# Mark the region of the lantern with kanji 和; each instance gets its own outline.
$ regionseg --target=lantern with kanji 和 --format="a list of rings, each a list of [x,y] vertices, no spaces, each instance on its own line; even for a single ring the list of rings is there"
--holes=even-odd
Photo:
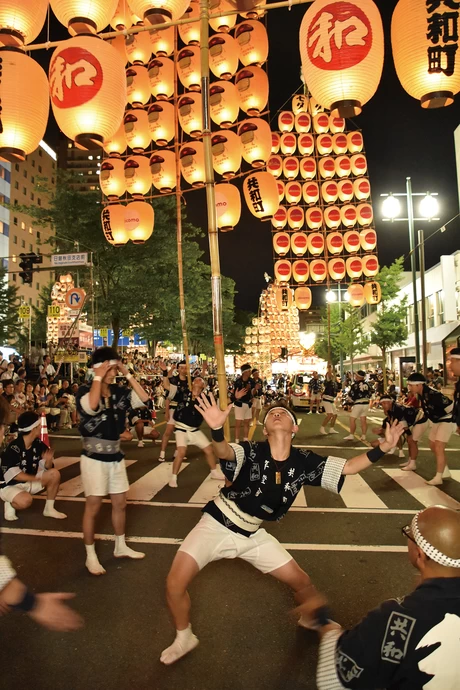
[[[79,36],[60,43],[52,56],[49,71],[49,76],[52,108],[57,123],[62,132],[80,147],[88,149],[102,146],[103,141],[110,139],[118,129],[123,119],[126,98],[126,85],[124,64],[116,50],[97,37]],[[24,96],[22,96],[22,108],[24,112]],[[24,94],[24,83],[22,89]]]
[[[306,222],[309,229],[313,230],[317,230],[322,226],[323,220],[323,213],[320,207],[312,207],[306,210]]]
[[[367,162],[366,157],[362,154],[354,154],[350,160],[352,174],[356,176],[360,176],[366,174],[367,170]]]
[[[333,140],[331,134],[325,133],[327,134],[321,134],[317,136],[316,144],[319,155],[328,155],[332,153],[333,145]]]
[[[142,65],[148,63],[152,55],[152,48],[149,36],[147,32],[140,32],[136,34],[129,34],[126,38],[125,45],[128,61],[133,65]]]
[[[287,211],[287,215],[289,227],[293,230],[299,230],[304,224],[305,216],[302,207],[298,206],[290,206]]]
[[[283,201],[285,193],[285,186],[283,181],[279,180],[277,180],[277,185],[279,201],[280,203]],[[289,183],[292,184],[294,183]]]
[[[299,152],[302,156],[311,156],[314,150],[314,139],[313,135],[309,134],[300,134],[298,138],[297,144]]]
[[[148,158],[140,155],[128,156],[124,164],[124,170],[126,189],[134,198],[144,197],[150,190],[152,182]]]
[[[299,287],[295,289],[294,296],[295,304],[298,309],[302,311],[307,310],[311,307],[312,299],[312,294],[310,288],[304,287]]]
[[[255,66],[246,67],[239,71],[236,76],[235,81],[239,96],[239,105],[244,112],[251,116],[257,116],[263,111],[267,104],[268,100],[268,78],[266,73],[262,68]]]
[[[227,179],[235,176],[241,165],[241,142],[236,133],[230,130],[222,130],[212,134],[211,141],[213,160],[213,166],[215,171]]]
[[[200,21],[180,25],[177,27],[181,40],[187,45],[200,45]],[[192,0],[184,15],[184,18],[190,19],[194,16],[198,21],[200,13],[200,5],[199,0]]]
[[[214,18],[209,20],[209,24],[214,31],[226,33],[235,26],[236,20],[236,14],[230,14]],[[233,10],[232,4],[226,0],[210,0],[209,7],[210,14],[218,13]]]
[[[124,174],[124,161],[119,158],[108,158],[101,164],[99,179],[101,190],[110,200],[117,199],[125,193],[126,189],[126,184]]]
[[[362,276],[363,269],[361,257],[356,256],[346,259],[346,265],[348,276],[353,279],[358,278]]]
[[[334,258],[328,261],[328,269],[329,275],[333,281],[341,281],[345,277],[346,269],[345,261],[341,258]]]
[[[176,187],[176,165],[174,152],[169,150],[155,151],[150,157],[150,169],[153,186],[162,193],[169,193]]]
[[[336,182],[332,180],[322,183],[321,188],[321,195],[324,201],[328,204],[333,203],[337,200],[338,194],[338,186]]]
[[[369,198],[370,194],[370,184],[368,178],[359,178],[354,181],[353,186],[354,194],[357,199],[363,201]]]
[[[121,33],[113,38],[107,39],[107,43],[111,45],[119,54],[122,59],[124,66],[128,62],[128,58],[127,58],[125,38]]]
[[[111,157],[119,157],[126,151],[127,145],[126,137],[124,129],[124,123],[122,122],[119,128],[115,134],[108,140],[104,142],[103,147],[105,152]]]
[[[155,25],[178,20],[185,12],[191,0],[129,0],[129,5],[132,11],[142,20],[147,24]]]
[[[338,177],[342,178],[350,176],[351,172],[351,165],[350,158],[345,155],[339,156],[335,159],[335,172]]]
[[[347,292],[349,297],[348,302],[350,306],[357,307],[361,307],[364,303],[364,289],[362,285],[357,283],[352,283],[354,284],[348,286]]]
[[[240,219],[241,213],[241,200],[240,193],[237,187],[231,184],[224,184],[222,183],[215,186],[216,211],[217,217],[217,225],[221,232],[227,232],[232,230],[236,226]]]
[[[219,79],[230,79],[236,72],[238,67],[239,49],[238,44],[234,38],[228,34],[216,34],[209,39],[209,62],[212,73]]]
[[[311,279],[315,282],[321,282],[326,279],[327,275],[327,267],[326,262],[322,259],[313,259],[310,264],[310,275]]]
[[[295,121],[295,117],[293,113],[289,111],[282,111],[278,116],[278,126],[282,134],[283,133],[287,133],[292,131],[294,127]]]
[[[279,207],[278,193],[276,181],[270,173],[264,171],[249,174],[245,179],[243,186],[245,199],[249,209],[253,215],[263,221],[268,220],[272,217]]]
[[[271,155],[268,161],[267,165],[267,169],[273,177],[277,178],[280,177],[283,171],[283,158],[279,155]]]
[[[239,59],[244,66],[263,64],[267,60],[268,54],[268,37],[266,28],[260,21],[246,21],[241,23],[236,27],[235,36],[239,44],[240,50]]]
[[[447,106],[453,103],[454,97],[460,90],[460,57],[458,27],[458,17],[459,3],[455,0],[428,0],[424,3],[411,0],[399,0],[392,17],[391,36],[394,63],[399,80],[408,94],[420,101],[422,108],[437,108]]]
[[[0,127],[0,158],[12,161],[24,161],[27,155],[33,152],[38,146],[45,133],[49,112],[48,81],[42,67],[34,60],[19,49],[11,48],[1,48],[0,53],[0,80],[1,84]]]
[[[307,234],[302,232],[300,232],[291,234],[291,252],[297,256],[302,256],[306,253],[308,246],[308,238]]]
[[[307,261],[303,260],[297,260],[293,262],[292,272],[295,282],[300,283],[304,283],[308,280],[309,274],[309,265]]]
[[[321,233],[314,233],[316,232],[308,234],[308,250],[312,256],[317,256],[321,255],[324,251],[325,244],[324,235]]]
[[[276,154],[279,152],[280,148],[281,139],[280,134],[276,132],[272,132],[271,147],[271,153]]]
[[[160,57],[165,57],[171,55],[174,50],[174,26],[166,28],[153,30],[148,32],[149,36],[153,55]]]
[[[358,222],[360,225],[365,226],[370,225],[373,221],[373,211],[372,206],[368,203],[359,204],[357,208]]]
[[[51,7],[58,21],[64,25],[72,36],[79,34],[95,34],[101,31],[109,24],[117,9],[118,0],[103,0],[88,2],[81,2],[78,0],[50,0]],[[22,0],[16,4],[24,4]]]
[[[158,146],[166,146],[174,137],[174,122],[175,112],[173,103],[164,101],[153,103],[149,108],[148,112],[149,130],[152,141]]]
[[[192,91],[200,91],[201,70],[200,63],[200,48],[197,46],[188,46],[179,51],[177,58],[177,66],[178,76],[183,86]]]
[[[242,147],[242,154],[245,161],[255,168],[262,167],[269,160],[271,153],[272,135],[269,123],[260,118],[251,118],[243,121],[238,128],[238,135],[240,139]]]
[[[381,300],[381,288],[379,283],[375,281],[364,284],[364,296],[368,304],[377,305]]]
[[[308,113],[304,113],[300,112],[295,117],[295,128],[296,132],[301,133],[308,133],[311,128],[311,117]]]
[[[363,268],[363,272],[366,277],[373,277],[378,274],[379,268],[379,263],[377,257],[374,255],[367,255],[363,257],[362,262]]]
[[[213,83],[210,87],[210,95],[209,102],[211,119],[219,126],[223,128],[231,127],[238,117],[239,109],[240,105],[238,91],[234,84],[228,81],[220,81]]]
[[[273,235],[273,246],[274,250],[277,254],[281,256],[285,256],[289,252],[290,246],[290,237],[288,233],[284,232],[278,232]]]
[[[110,204],[102,209],[101,220],[104,237],[108,242],[114,246],[124,246],[129,240],[129,235],[125,225],[125,214],[126,206],[119,204]]]
[[[305,157],[301,159],[299,164],[301,177],[307,180],[312,180],[315,178],[317,169],[316,162],[315,158],[311,157]]]
[[[272,224],[276,229],[280,230],[284,229],[287,223],[287,209],[283,206],[279,206],[278,210],[274,214],[272,218]]]
[[[345,248],[348,253],[353,253],[359,251],[360,247],[360,236],[358,232],[354,231],[349,231],[344,234],[344,242]]]
[[[316,0],[305,13],[300,30],[300,50],[304,80],[313,96],[323,107],[343,117],[352,117],[360,113],[363,105],[369,101],[377,89],[382,74],[384,57],[384,38],[382,22],[378,8],[372,0],[340,0],[333,2],[329,0]]]
[[[152,235],[154,227],[154,210],[150,203],[143,201],[133,201],[126,206],[125,213],[125,227],[128,232],[130,240],[135,244],[144,244],[147,239]]]
[[[292,305],[292,291],[290,287],[286,286],[281,286],[276,289],[276,298],[277,306],[279,311],[286,311],[290,309]]]
[[[341,220],[341,214],[340,209],[336,206],[328,206],[324,210],[324,220],[328,228],[332,230],[336,230],[340,226]]]
[[[186,181],[194,187],[198,187],[203,185],[205,180],[205,171],[204,148],[203,143],[199,141],[192,142],[183,144],[179,152],[181,173]]]
[[[371,251],[375,249],[377,241],[376,233],[374,229],[367,228],[360,231],[360,238],[361,248],[365,251]]]
[[[332,136],[332,146],[333,150],[336,155],[343,155],[347,153],[348,149],[348,140],[346,134],[342,133],[337,133]]]
[[[354,187],[352,182],[346,179],[338,181],[338,194],[340,201],[346,203],[352,200],[354,191]]]
[[[30,43],[38,36],[44,25],[47,13],[48,5],[47,0],[9,0],[1,3],[0,8],[0,45],[3,45],[12,47]]]
[[[203,115],[201,94],[197,93],[187,93],[180,97],[178,101],[178,105],[179,123],[184,132],[195,138],[201,137],[203,128]]]
[[[302,188],[303,194],[303,198],[306,204],[316,204],[319,199],[319,187],[318,183],[314,182],[305,182]]]
[[[357,221],[357,210],[355,206],[350,204],[348,204],[341,207],[340,211],[341,215],[341,219],[344,226],[348,228],[355,226]]]
[[[133,65],[126,70],[127,98],[127,102],[135,106],[140,106],[145,104],[149,101],[151,96],[149,76],[147,68],[141,65]]]
[[[339,232],[331,232],[326,234],[326,240],[328,252],[333,255],[342,253],[343,249],[343,235]]]
[[[347,134],[347,139],[348,149],[352,154],[356,154],[361,152],[363,148],[363,137],[362,132],[356,131],[355,132],[351,132]]]
[[[330,179],[334,177],[335,173],[335,163],[334,158],[330,157],[324,157],[319,160],[318,167],[320,175],[323,179]]]
[[[281,137],[281,150],[284,155],[290,155],[294,154],[297,147],[297,138],[295,134],[291,133],[284,133]]]
[[[294,180],[298,176],[299,170],[299,158],[292,156],[286,156],[283,161],[283,174],[287,180]]]
[[[164,57],[160,58],[155,58],[149,63],[148,72],[151,94],[158,100],[166,100],[171,98],[174,92],[174,63],[171,59]]]
[[[313,125],[314,131],[318,134],[327,133],[329,130],[329,116],[325,113],[320,112],[313,116]]]
[[[149,128],[148,113],[142,109],[135,109],[126,112],[124,119],[124,126],[127,143],[134,153],[141,153],[151,144],[151,138]]]
[[[285,259],[280,260],[276,261],[274,267],[275,277],[278,282],[281,283],[289,282],[292,272],[292,266],[290,262]]]

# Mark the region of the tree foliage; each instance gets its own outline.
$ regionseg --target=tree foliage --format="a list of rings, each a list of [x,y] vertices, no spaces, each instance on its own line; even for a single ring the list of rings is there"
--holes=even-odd
[[[364,332],[362,324],[360,310],[353,308],[346,304],[340,304],[334,303],[329,306],[330,312],[330,341],[331,363],[336,366],[340,360],[340,355],[342,352],[343,357],[353,360],[356,356],[367,351],[369,344],[369,339]],[[328,361],[329,357],[329,349],[328,334],[329,322],[327,312],[327,308],[325,308],[322,317],[322,323],[324,330],[322,337],[318,339],[315,346],[316,354],[320,357]]]
[[[12,284],[8,284],[8,277],[7,270],[0,263],[0,344],[7,345],[7,344],[24,346],[23,342],[24,338],[23,334],[24,330],[23,322],[18,318],[18,309],[21,303],[18,293],[18,287]]]

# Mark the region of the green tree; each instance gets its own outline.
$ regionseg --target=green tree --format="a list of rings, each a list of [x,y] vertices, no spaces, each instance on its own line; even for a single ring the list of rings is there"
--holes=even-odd
[[[369,345],[369,340],[363,330],[361,319],[360,310],[352,308],[346,304],[340,305],[336,303],[330,305],[330,356],[331,362],[334,366],[339,363],[341,352],[344,357],[348,356],[351,361],[353,370],[353,360],[355,356],[366,351]],[[324,308],[321,319],[323,330],[322,336],[316,341],[315,348],[316,354],[327,361],[329,360],[329,338],[328,334],[329,326],[329,321],[327,313],[327,308]]]
[[[330,304],[330,323],[328,318],[327,307],[323,307],[321,315],[321,323],[323,331],[320,337],[316,340],[315,349],[317,356],[327,361],[329,360],[329,343],[328,330],[330,325],[330,355],[331,363],[335,366],[339,363],[340,359],[341,347],[340,334],[343,321],[343,311],[340,305],[336,304]]]
[[[39,341],[43,343],[47,343],[47,320],[48,306],[51,305],[51,291],[53,284],[52,282],[47,285],[42,286],[39,295],[39,307],[33,306],[32,309],[32,327],[31,325],[32,340]]]
[[[13,346],[17,346],[23,349],[27,339],[24,335],[24,327],[23,323],[18,316],[18,309],[21,303],[20,297],[18,295],[18,287],[12,284],[8,284],[8,274],[6,268],[0,265],[0,343],[3,345],[11,344]]]
[[[339,341],[345,354],[351,359],[351,369],[353,372],[353,361],[356,356],[367,351],[370,343],[369,338],[365,333],[363,327],[360,309],[354,308],[347,305],[343,308],[346,316],[341,326],[341,330],[339,336]]]

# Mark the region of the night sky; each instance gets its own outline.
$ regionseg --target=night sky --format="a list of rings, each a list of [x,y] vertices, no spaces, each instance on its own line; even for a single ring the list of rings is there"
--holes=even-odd
[[[460,121],[460,95],[452,106],[432,111],[423,110],[418,102],[404,91],[396,76],[391,52],[390,33],[391,15],[398,0],[377,0],[383,19],[385,35],[385,65],[381,82],[376,95],[365,105],[362,113],[354,122],[363,132],[374,205],[380,263],[384,265],[409,251],[407,224],[403,222],[381,223],[381,206],[380,193],[405,191],[405,177],[412,176],[413,192],[439,192],[441,222],[416,224],[424,229],[427,236],[459,212],[459,205],[453,133]],[[259,295],[265,284],[263,276],[265,271],[273,275],[272,249],[270,224],[258,221],[247,211],[243,200],[243,212],[241,221],[233,232],[220,235],[221,272],[235,280],[237,290],[236,303],[239,308],[257,311]],[[270,48],[268,69],[270,81],[270,109],[274,121],[272,127],[276,130],[276,114],[287,100],[290,109],[290,96],[300,87],[299,27],[307,6],[298,6],[291,9],[278,9],[268,13]],[[428,268],[438,262],[441,254],[451,253],[460,247],[460,223],[458,219],[449,225],[449,230],[426,243],[426,262]],[[187,195],[187,211],[189,220],[206,232],[205,203],[204,189]],[[66,38],[66,30],[53,20],[51,27],[51,39]],[[51,117],[46,139],[52,145],[56,145],[57,131]],[[41,51],[34,54],[44,66],[49,56]],[[208,261],[207,237],[200,240]],[[324,293],[324,287],[317,287],[316,304]]]

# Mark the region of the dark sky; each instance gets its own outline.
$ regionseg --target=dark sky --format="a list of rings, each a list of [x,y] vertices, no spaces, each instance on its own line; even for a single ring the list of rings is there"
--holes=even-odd
[[[405,177],[412,176],[413,190],[438,192],[441,206],[441,222],[424,223],[425,235],[429,234],[459,212],[459,206],[453,133],[460,121],[460,95],[451,107],[431,111],[423,110],[418,102],[404,91],[396,76],[391,52],[390,33],[391,15],[398,0],[376,0],[383,17],[386,49],[384,71],[378,91],[354,123],[363,131],[372,191],[381,266],[409,251],[407,224],[400,222],[391,224],[380,222],[381,210],[380,193],[405,191]],[[237,307],[257,311],[259,293],[265,284],[263,277],[265,271],[273,275],[272,245],[270,224],[257,221],[247,210],[243,200],[243,214],[240,222],[233,232],[220,235],[221,272],[235,280],[238,293],[236,299]],[[270,94],[270,106],[272,117],[300,86],[300,60],[298,42],[299,27],[307,6],[296,6],[291,9],[278,9],[268,13],[268,26],[270,42],[269,62]],[[428,268],[438,262],[440,255],[460,249],[460,223],[458,219],[449,226],[449,230],[426,243],[426,260]],[[187,195],[187,208],[189,220],[206,232],[205,203],[204,189]],[[57,22],[53,22],[51,38],[66,38],[66,32]],[[50,144],[56,143],[56,127],[51,122],[47,135]],[[208,257],[207,237],[200,242]],[[44,63],[47,56],[40,50],[40,62]],[[325,288],[317,287],[321,295]]]

